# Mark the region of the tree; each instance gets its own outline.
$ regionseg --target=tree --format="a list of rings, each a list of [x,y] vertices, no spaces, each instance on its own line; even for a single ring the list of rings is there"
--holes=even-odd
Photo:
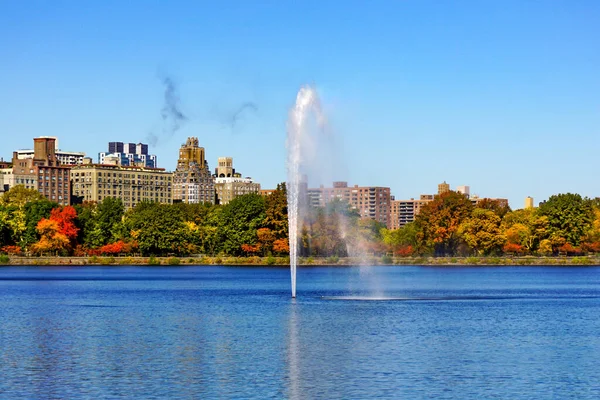
[[[222,248],[223,253],[234,255],[241,255],[241,244],[254,245],[257,241],[257,230],[263,226],[265,215],[265,202],[263,197],[257,194],[248,194],[237,197],[226,205],[222,206],[219,215],[218,225]]]
[[[287,198],[286,183],[277,184],[277,189],[265,198],[265,218],[264,225],[272,231],[276,238],[280,239],[288,237],[288,221]]]
[[[138,244],[139,248],[143,255],[160,255],[172,253],[185,253],[188,238],[186,234],[187,228],[182,219],[181,211],[172,205],[156,203],[141,202],[134,208],[127,213],[124,223],[131,236]]]
[[[421,252],[432,252],[436,255],[452,255],[456,253],[460,238],[458,231],[460,224],[470,215],[473,208],[472,203],[462,194],[454,191],[450,191],[434,197],[434,200],[425,205],[417,216],[415,222],[417,229],[417,239],[422,247]]]
[[[517,244],[522,246],[524,252],[534,252],[539,246],[540,241],[548,237],[548,218],[539,214],[537,209],[530,208],[528,209],[522,209],[513,211],[506,214],[502,221],[501,230],[503,231],[508,243]]]
[[[40,200],[44,199],[44,196],[40,194],[37,190],[33,189],[28,189],[23,185],[14,185],[10,190],[3,194],[0,198],[0,202],[2,205],[9,206],[11,205],[19,207],[23,207],[28,202]]]
[[[37,230],[40,235],[40,240],[31,247],[34,253],[42,254],[52,252],[57,253],[68,249],[70,242],[68,237],[63,233],[61,233],[61,228],[59,222],[55,219],[44,219],[40,220],[37,226]]]
[[[505,241],[505,237],[501,233],[500,226],[501,218],[493,211],[486,209],[477,207],[472,212],[470,216],[459,227],[458,232],[463,238],[468,245],[480,255],[488,255],[495,251],[500,251]]]
[[[548,217],[548,232],[550,237],[563,238],[569,243],[574,246],[578,246],[581,240],[592,227],[592,222],[594,218],[594,214],[591,200],[587,198],[583,198],[578,194],[567,193],[551,196],[546,202],[541,204],[539,208],[540,215]]]
[[[498,216],[502,219],[505,215],[511,211],[510,207],[499,200],[495,199],[484,198],[480,200],[476,203],[476,208],[479,208],[492,211]]]

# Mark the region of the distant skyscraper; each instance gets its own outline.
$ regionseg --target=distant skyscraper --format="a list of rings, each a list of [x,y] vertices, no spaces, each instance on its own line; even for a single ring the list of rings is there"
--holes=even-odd
[[[214,179],[209,169],[208,163],[205,158],[205,149],[199,146],[198,138],[194,137],[190,137],[181,147],[179,153],[179,157],[176,170],[174,174],[174,187],[173,198],[174,202],[197,203],[205,202],[215,204],[215,194]]]
[[[450,191],[450,185],[445,182],[438,184],[438,195],[440,195],[442,194]]]
[[[525,207],[526,209],[535,207],[534,206],[534,199],[532,197],[528,196],[525,200]]]
[[[138,143],[109,142],[108,148],[108,152],[103,152],[99,153],[98,160],[99,164],[103,164],[127,166],[135,166],[149,168],[156,168],[158,167],[156,155],[152,155],[148,154],[148,144]]]
[[[457,186],[456,191],[463,194],[465,197],[469,198],[470,196],[470,187],[468,186],[464,186]]]

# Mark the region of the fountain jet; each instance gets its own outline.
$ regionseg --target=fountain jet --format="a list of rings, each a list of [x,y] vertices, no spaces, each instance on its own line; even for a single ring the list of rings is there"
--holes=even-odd
[[[295,104],[290,111],[287,123],[287,190],[288,212],[290,257],[291,283],[292,298],[296,298],[296,270],[298,258],[299,222],[304,214],[307,203],[305,198],[307,194],[302,188],[302,173],[315,155],[316,134],[324,128],[325,120],[318,95],[315,89],[310,86],[302,86],[298,92]]]

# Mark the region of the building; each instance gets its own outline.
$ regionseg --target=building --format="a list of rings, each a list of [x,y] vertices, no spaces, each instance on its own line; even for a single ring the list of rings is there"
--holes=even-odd
[[[52,137],[39,137],[34,139],[34,149],[32,154],[26,156],[20,155],[17,151],[13,152],[12,166],[12,182],[15,185],[24,185],[26,188],[38,190],[47,199],[60,205],[69,205],[71,194],[69,176],[70,166],[62,166],[56,155],[56,138]]]
[[[241,174],[236,174],[235,170],[233,167],[233,157],[218,157],[218,165],[215,169],[215,177],[218,178],[230,177],[241,176]]]
[[[407,224],[413,222],[418,214],[419,214],[423,206],[434,200],[434,195],[422,194],[419,199],[412,198],[408,200],[395,200],[391,201],[390,224],[390,229],[396,229],[401,228]]]
[[[262,189],[260,190],[259,190],[258,194],[262,196],[267,196],[272,195],[275,191],[276,193],[276,189]]]
[[[194,137],[189,137],[181,147],[179,153],[179,157],[176,170],[174,173],[173,183],[174,185],[173,198],[174,202],[199,203],[205,202],[215,204],[215,192],[214,179],[209,169],[208,163],[205,158],[205,149],[199,146],[198,138]]]
[[[260,190],[260,184],[253,181],[251,177],[242,178],[241,173],[236,173],[233,167],[233,157],[219,157],[217,167],[215,168],[214,183],[217,204],[226,204],[235,198],[239,196],[251,193],[255,193],[258,194]]]
[[[476,206],[483,201],[494,201],[499,203],[497,204],[503,207],[507,207],[509,206],[508,199],[502,198],[482,198],[477,195],[474,195],[470,197],[471,203],[475,206]]]
[[[84,164],[72,168],[70,172],[74,198],[77,202],[88,201],[100,202],[109,197],[121,199],[126,209],[132,208],[143,201],[173,204],[173,174],[162,169],[130,166],[93,164],[89,158]]]
[[[99,152],[98,159],[99,164],[104,164],[126,166],[134,166],[150,168],[158,168],[157,156],[155,155],[148,154],[148,144],[138,143],[109,142],[108,147],[108,152]]]
[[[82,164],[85,156],[85,152],[73,152],[63,151],[59,149],[57,137],[49,136],[40,136],[39,139],[54,139],[55,143],[55,149],[54,153],[57,159],[61,165],[73,165]],[[24,149],[16,151],[18,159],[26,159],[34,157],[34,149]]]
[[[332,200],[337,199],[347,202],[351,208],[357,210],[362,218],[375,220],[384,224],[390,228],[390,221],[391,199],[390,188],[386,187],[360,187],[357,185],[349,188],[347,182],[334,182],[332,188],[326,188],[322,186],[319,188],[307,190],[310,204],[316,207],[323,207]]]
[[[523,208],[527,209],[530,208],[534,208],[534,199],[532,197],[528,196],[525,200],[525,207]]]
[[[471,197],[470,196],[470,187],[468,186],[464,186],[457,186],[456,191],[462,194],[467,198]]]
[[[450,185],[445,182],[438,184],[438,195],[440,195],[442,194],[450,191]]]
[[[0,194],[2,194],[10,189],[10,187],[14,186],[14,178],[12,164],[1,159],[0,160]]]
[[[251,193],[255,193],[258,194],[260,190],[260,184],[254,181],[249,177],[245,178],[237,177],[217,177],[215,180],[214,188],[215,186],[216,198],[217,204],[226,204],[235,198],[239,196]]]

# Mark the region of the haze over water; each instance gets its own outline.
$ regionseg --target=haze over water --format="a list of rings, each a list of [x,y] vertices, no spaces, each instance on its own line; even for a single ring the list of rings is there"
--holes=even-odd
[[[372,267],[366,276],[359,268],[321,267],[303,268],[298,271],[298,287],[303,295],[289,302],[289,269],[283,268],[201,267],[166,268],[119,267],[51,268],[0,268],[0,344],[0,398],[242,398],[255,399],[276,398],[305,399],[309,398],[506,399],[597,399],[600,395],[600,317],[600,267],[510,267],[435,268],[431,267]],[[340,298],[371,297],[373,281],[378,282],[378,296],[396,301],[347,301]]]

